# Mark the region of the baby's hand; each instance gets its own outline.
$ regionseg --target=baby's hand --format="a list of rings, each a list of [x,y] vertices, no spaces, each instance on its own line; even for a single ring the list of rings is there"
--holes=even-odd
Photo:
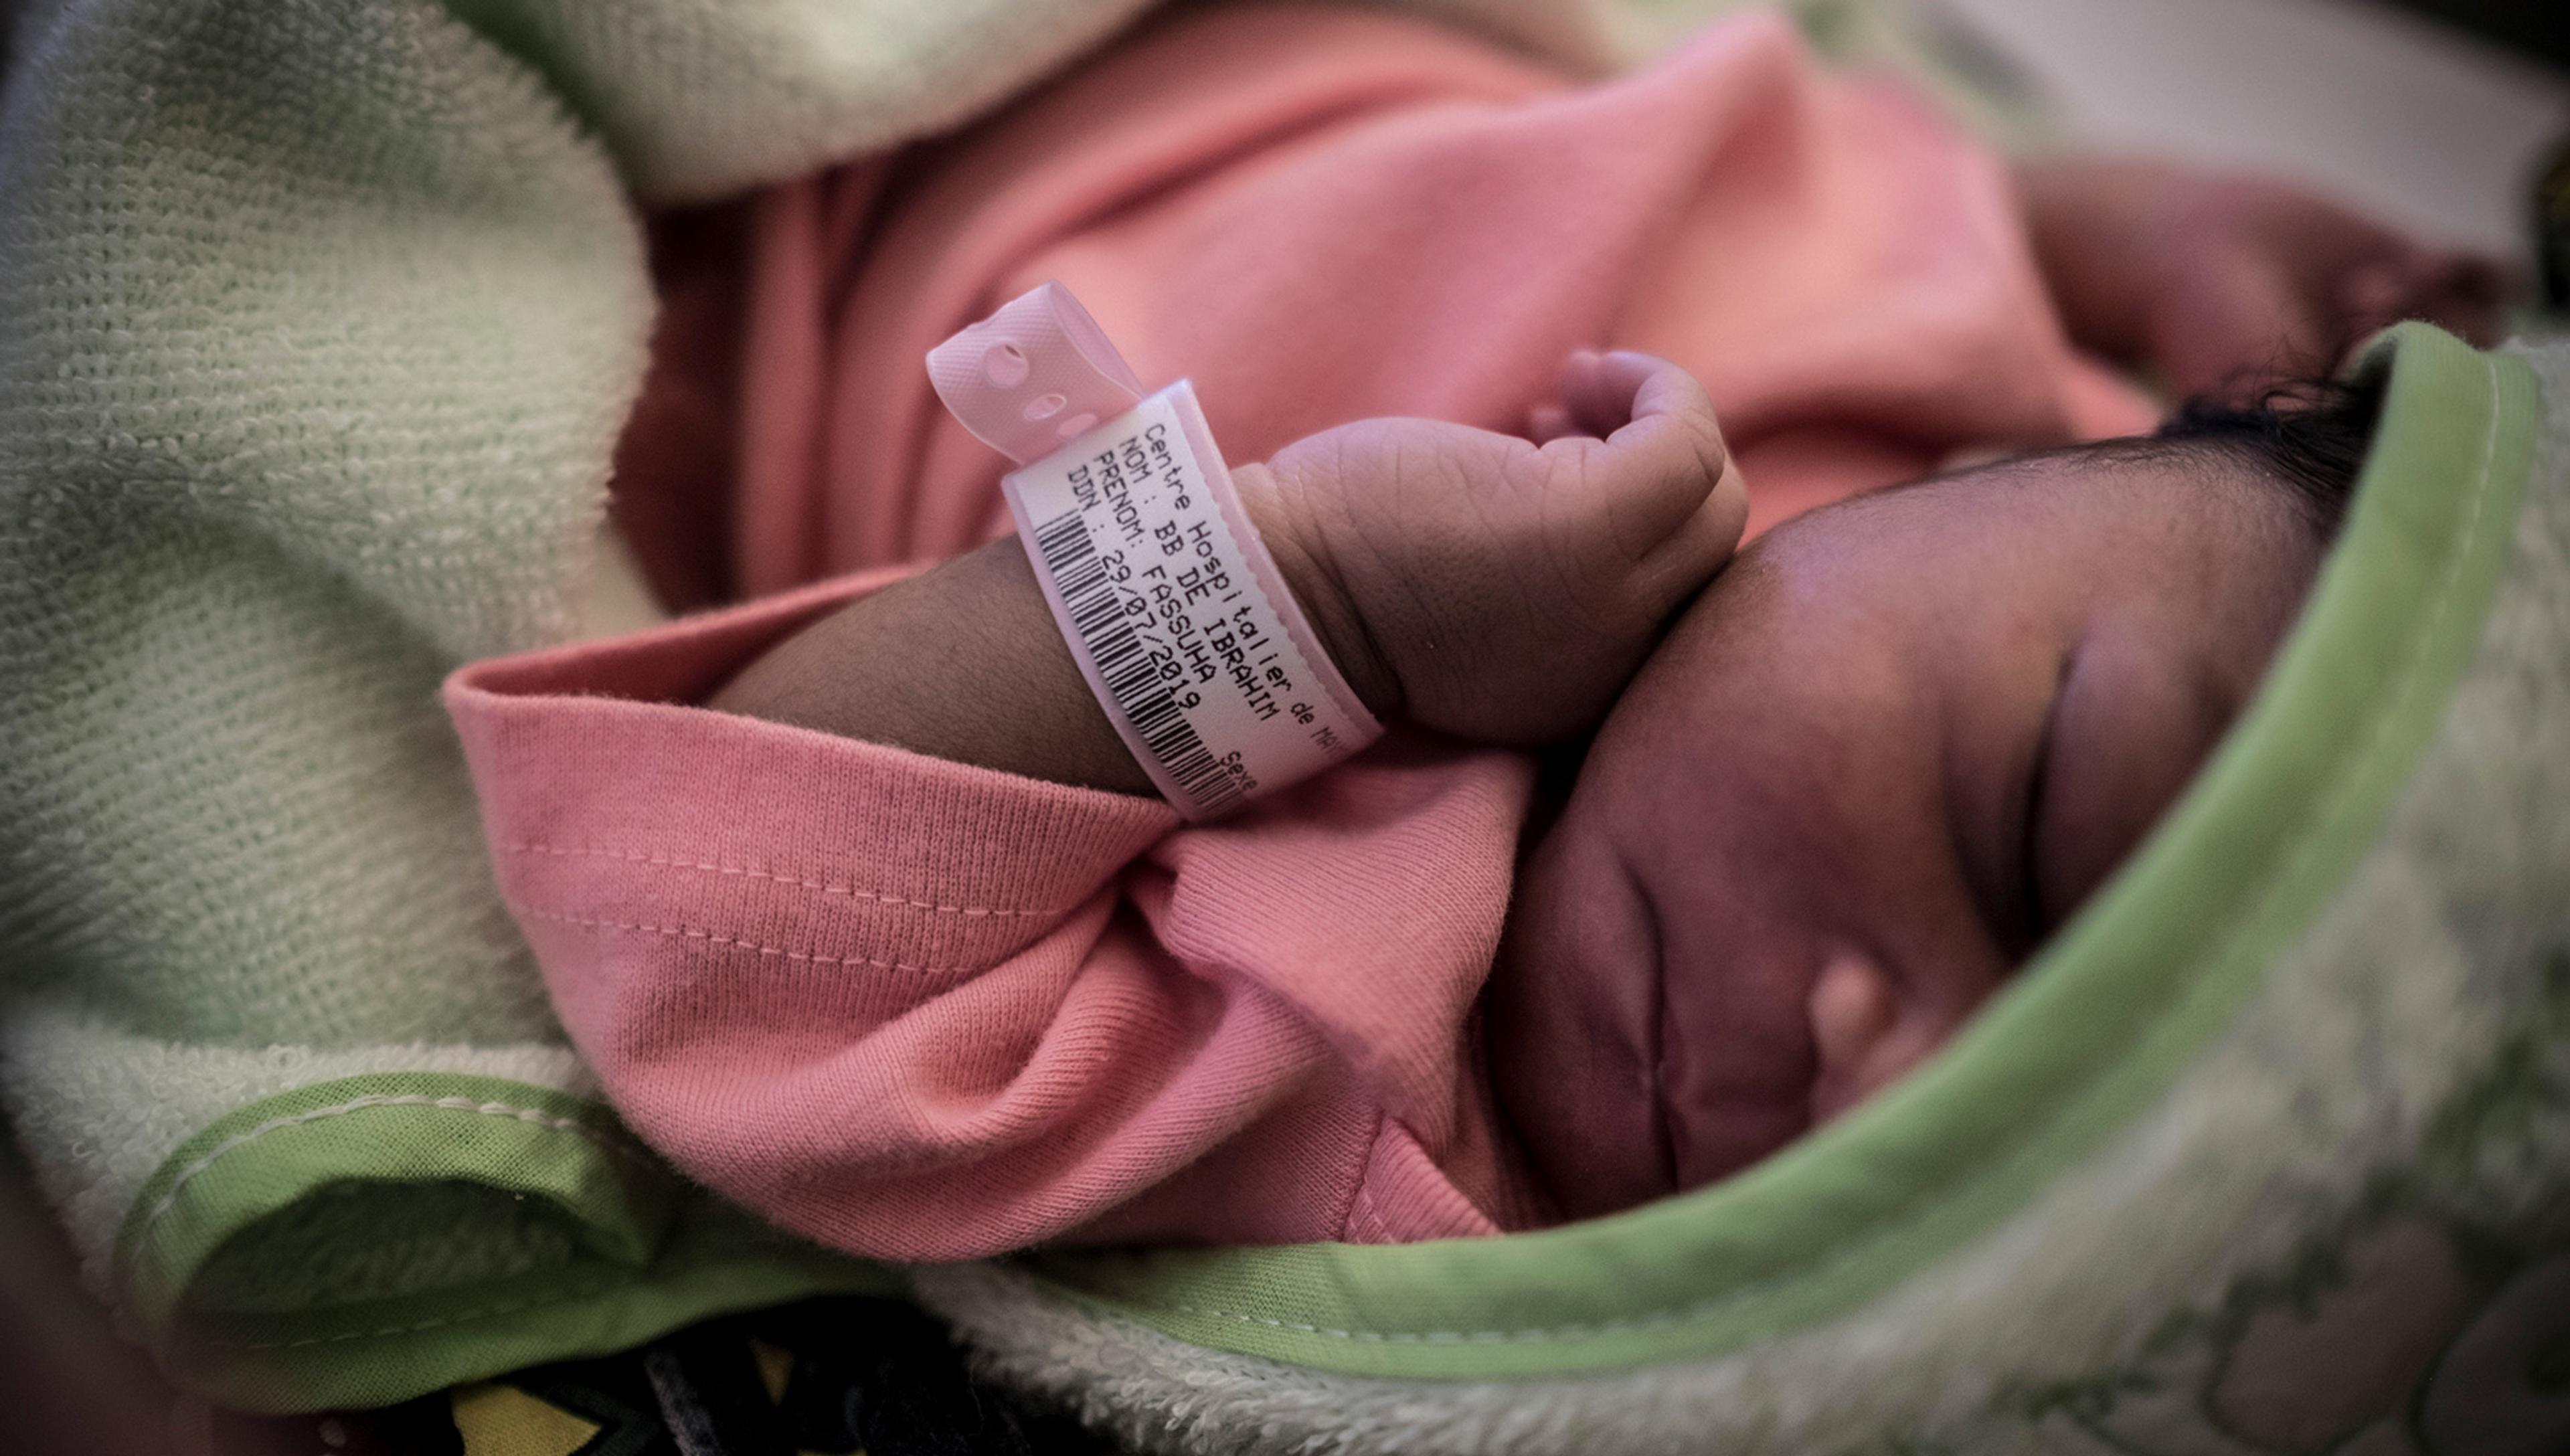
[[[1745,490],[1728,460],[1710,402],[1689,374],[1649,355],[1576,353],[1562,368],[1560,405],[1539,410],[1532,431],[1543,443],[1416,418],[1369,420],[1314,435],[1236,477],[1263,536],[1349,682],[1376,712],[1476,740],[1526,746],[1560,740],[1593,726],[1638,667],[1670,616],[1732,556],[1746,520]]]

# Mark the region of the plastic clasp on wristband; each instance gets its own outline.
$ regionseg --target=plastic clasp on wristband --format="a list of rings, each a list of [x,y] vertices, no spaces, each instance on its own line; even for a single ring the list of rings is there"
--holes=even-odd
[[[1145,391],[1089,313],[1059,283],[1047,282],[1006,304],[987,319],[963,329],[930,352],[926,365],[933,385],[946,407],[971,434],[1021,465],[1051,454],[1103,422],[1133,409]]]
[[[1148,397],[1096,323],[1066,289],[1049,282],[957,334],[928,355],[929,374],[942,400],[970,432],[1021,465],[1002,481],[1020,535],[1066,642],[1116,732],[1168,802],[1192,820],[1211,819],[1359,752],[1383,732],[1323,649],[1245,511],[1190,385],[1182,380]]]

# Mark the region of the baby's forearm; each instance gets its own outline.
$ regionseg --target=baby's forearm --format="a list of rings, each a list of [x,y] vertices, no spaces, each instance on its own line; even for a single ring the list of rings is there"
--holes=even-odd
[[[850,603],[770,649],[712,697],[707,706],[1034,778],[1148,797],[1158,791],[1133,758],[1079,671],[1019,541],[1007,538]],[[1377,715],[1388,714],[1396,697],[1336,591],[1279,509],[1265,471],[1248,466],[1234,473],[1245,504],[1294,593],[1353,687]]]
[[[1544,443],[1427,419],[1371,419],[1325,431],[1232,474],[1242,506],[1325,652],[1372,715],[1486,743],[1539,747],[1594,728],[1674,612],[1731,557],[1746,516],[1745,493],[1728,462],[1709,400],[1685,372],[1643,354],[1573,355]],[[1083,679],[1019,543],[1004,540],[843,607],[764,654],[710,700],[709,706],[1025,776],[1145,796],[1156,792]]]
[[[904,748],[931,756],[1067,783],[1146,796],[1154,791],[1093,699],[1055,623],[1022,548],[1005,539],[844,606],[760,656],[709,701],[715,709]]]

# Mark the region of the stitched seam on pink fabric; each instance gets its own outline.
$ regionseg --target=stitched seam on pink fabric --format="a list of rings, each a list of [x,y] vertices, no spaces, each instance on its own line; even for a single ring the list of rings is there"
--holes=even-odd
[[[871,967],[934,974],[975,974],[986,967],[912,963],[861,956],[839,956],[754,941],[699,928],[577,916],[513,906],[517,913],[527,917],[584,927],[649,933],[673,939],[693,939],[755,952],[763,955],[813,963]]]
[[[1340,1239],[1345,1242],[1361,1242],[1354,1237],[1360,1218],[1370,1201],[1370,1185],[1374,1165],[1380,1154],[1382,1138],[1389,1119],[1380,1108],[1374,1111],[1375,1127],[1363,1144],[1363,1153],[1356,1163],[1353,1180],[1339,1218]]]
[[[970,917],[1056,916],[1068,910],[941,904],[754,868],[593,848],[559,846],[540,842],[512,842],[501,847],[509,853],[564,858],[593,858],[725,877],[764,881],[896,907]]]
[[[1353,1233],[1362,1227],[1370,1242],[1392,1242],[1388,1223],[1383,1217],[1373,1193],[1370,1176],[1361,1175],[1364,1179],[1359,1186],[1349,1221],[1349,1232]]]

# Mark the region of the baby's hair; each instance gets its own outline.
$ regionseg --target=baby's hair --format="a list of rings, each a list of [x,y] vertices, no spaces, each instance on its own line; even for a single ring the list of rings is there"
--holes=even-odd
[[[2325,542],[2336,537],[2372,439],[2381,410],[2387,371],[2374,368],[2346,379],[2301,381],[2272,388],[2249,405],[2202,397],[2189,401],[2155,433],[2159,442],[2221,450],[2255,467],[2262,476],[2285,489],[2314,533]]]

